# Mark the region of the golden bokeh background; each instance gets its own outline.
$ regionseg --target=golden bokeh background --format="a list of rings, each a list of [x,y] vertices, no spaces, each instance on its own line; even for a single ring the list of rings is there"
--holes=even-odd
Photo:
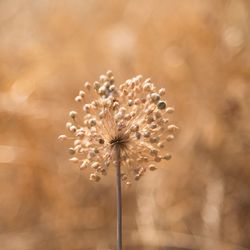
[[[68,162],[67,148],[57,141],[58,134],[64,133],[68,111],[77,107],[73,99],[85,80],[93,81],[108,69],[113,71],[117,84],[139,74],[150,78],[160,86],[167,88],[168,102],[177,109],[174,118],[181,130],[176,141],[168,146],[174,158],[155,172],[147,175],[130,188],[123,187],[124,249],[131,250],[175,250],[179,249],[227,250],[250,249],[250,49],[250,1],[246,0],[147,0],[107,1],[95,0],[1,0],[0,5],[0,209],[0,250],[115,250],[116,231],[115,184],[113,171],[98,184],[90,182],[87,175]]]

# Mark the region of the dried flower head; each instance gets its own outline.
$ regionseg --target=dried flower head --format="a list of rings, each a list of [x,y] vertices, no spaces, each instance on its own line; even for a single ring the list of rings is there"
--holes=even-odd
[[[143,80],[141,75],[128,80],[117,88],[114,84],[114,78],[112,72],[108,71],[105,75],[101,75],[99,79],[92,84],[85,82],[84,87],[75,98],[76,102],[82,103],[83,114],[79,114],[75,111],[70,111],[69,114],[71,121],[65,124],[70,136],[62,135],[58,136],[60,140],[73,140],[73,145],[69,148],[69,152],[72,157],[69,161],[80,164],[80,169],[91,168],[92,172],[89,179],[96,182],[100,180],[102,175],[106,175],[108,169],[114,161],[114,146],[119,146],[121,155],[121,179],[128,184],[133,180],[139,180],[148,169],[152,171],[157,170],[156,163],[170,159],[171,155],[166,152],[166,144],[175,138],[174,134],[179,128],[175,125],[170,123],[168,115],[174,112],[174,108],[168,106],[164,98],[166,91],[163,87],[158,91],[150,78]]]

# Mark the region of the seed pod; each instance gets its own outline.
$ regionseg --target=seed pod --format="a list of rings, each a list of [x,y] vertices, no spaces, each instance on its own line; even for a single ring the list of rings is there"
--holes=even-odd
[[[77,139],[78,140],[74,140],[74,146],[76,146],[81,144],[81,140]]]
[[[114,102],[113,105],[113,109],[115,110],[119,108],[119,102]]]
[[[97,108],[97,103],[93,101],[92,103],[91,101],[90,107],[91,105],[91,109],[96,110]]]
[[[167,106],[165,101],[159,101],[157,104],[157,108],[161,110],[166,109],[166,105]]]
[[[164,96],[166,92],[165,88],[161,88],[159,91],[159,95],[162,96]]]
[[[136,98],[134,102],[135,105],[139,105],[141,102],[139,98]]]
[[[155,119],[160,119],[162,116],[161,112],[159,111],[155,111],[154,114]]]
[[[141,133],[140,132],[136,132],[136,134],[135,135],[137,140],[139,140],[141,137]]]
[[[151,137],[150,140],[151,143],[158,143],[160,139],[158,136],[153,136],[155,137]]]
[[[87,156],[89,160],[92,160],[96,155],[94,151],[90,151]]]
[[[106,170],[102,168],[100,172],[101,172],[101,174],[105,176],[106,174],[107,176],[107,171]]]
[[[170,124],[172,125],[168,125],[167,130],[171,132],[174,132],[179,129],[176,125]]]
[[[105,143],[104,139],[101,138],[98,140],[99,144],[104,144]]]
[[[71,122],[67,122],[66,124],[66,128],[69,129],[70,129],[70,128],[73,124]]]
[[[76,157],[73,157],[68,160],[71,161],[73,163],[78,163],[79,161],[80,160]]]
[[[149,166],[149,170],[152,171],[156,170],[157,169],[155,165],[154,164],[150,164]]]
[[[109,78],[110,85],[111,84],[115,83],[114,82],[114,77],[113,76]]]
[[[105,75],[100,75],[99,79],[100,79],[101,82],[105,82],[107,80],[107,76]]]
[[[91,112],[90,111],[90,105],[89,104],[85,104],[83,107],[83,110],[87,113]]]
[[[152,129],[156,129],[157,128],[157,124],[156,123],[152,123],[148,126]]]
[[[60,135],[58,138],[58,140],[63,141],[67,139],[67,136],[65,135]]]
[[[126,174],[122,173],[121,175],[121,179],[122,181],[126,181],[128,177],[127,176]]]
[[[109,78],[113,77],[113,74],[111,70],[108,70],[106,73],[106,74]]]
[[[80,96],[76,96],[75,99],[76,102],[81,102],[82,101],[82,97]]]
[[[150,91],[151,89],[151,84],[149,83],[145,83],[143,86],[143,90],[146,91]]]
[[[157,103],[160,99],[160,95],[156,93],[152,93],[150,96],[152,102]]]
[[[149,115],[153,112],[153,109],[151,108],[149,108],[145,110],[145,112],[148,116]]]
[[[175,109],[173,107],[169,107],[166,109],[166,113],[171,114],[173,113]]]
[[[88,167],[89,165],[89,160],[85,159],[82,163],[80,167],[80,169],[84,169]]]
[[[139,125],[138,124],[134,124],[135,125],[132,125],[130,130],[132,131],[130,132],[137,132],[139,129]]]
[[[73,155],[74,153],[75,155],[75,149],[73,148],[69,148],[69,154]]]
[[[91,84],[88,82],[84,82],[86,83],[84,84],[85,88],[87,88],[89,91],[91,87]]]
[[[123,118],[124,117],[124,113],[123,113],[119,111],[115,116],[115,120],[119,120]]]
[[[121,112],[123,114],[125,114],[127,110],[126,109],[125,107],[121,107],[119,110],[119,112]]]
[[[141,176],[145,173],[146,169],[147,168],[141,167],[138,172],[140,175]]]
[[[81,152],[83,150],[82,145],[77,145],[72,149],[76,152]]]
[[[111,91],[111,92],[115,90],[115,85],[111,85],[110,87],[109,85],[109,91]]]
[[[81,131],[77,131],[76,134],[77,137],[82,138],[84,137],[85,133]]]
[[[136,114],[137,113],[133,111],[131,112],[130,113],[131,118],[135,117]]]
[[[126,119],[127,121],[131,119],[131,118],[130,114],[126,114],[124,117],[125,121]]]
[[[122,96],[127,96],[128,95],[128,91],[125,89],[123,89],[122,92]]]
[[[107,111],[103,110],[99,113],[99,118],[101,119],[105,118],[106,114],[106,112]]]
[[[85,96],[85,92],[82,90],[79,91],[79,96],[83,98]]]
[[[89,124],[91,127],[96,126],[96,119],[93,118],[89,120]]]
[[[133,99],[134,97],[135,96],[133,92],[129,92],[127,96],[129,97],[127,98]]]
[[[150,131],[145,131],[144,130],[143,135],[145,138],[149,138],[151,134]]]
[[[76,126],[72,125],[69,129],[70,132],[75,133],[77,130]]]
[[[131,160],[128,158],[127,157],[126,162],[129,166],[131,164]]]
[[[98,81],[95,81],[93,85],[94,85],[94,89],[96,90],[100,90],[99,89],[101,85]]]
[[[154,158],[155,163],[156,162],[160,162],[161,161],[161,157],[157,156]]]
[[[95,174],[91,174],[90,176],[90,180],[96,182],[100,181],[101,178],[99,178],[101,177]]]
[[[91,166],[92,168],[96,169],[101,165],[97,162],[94,162]]]
[[[98,148],[94,148],[94,150],[93,150],[95,154],[98,154],[99,152]]]
[[[157,147],[162,148],[164,148],[164,144],[161,142],[160,141],[157,145]]]
[[[171,135],[168,135],[166,139],[168,140],[166,141],[172,141],[174,139],[174,135],[173,134],[169,134]]]
[[[169,121],[169,119],[165,118],[162,120],[164,124],[167,124]]]
[[[137,181],[140,179],[140,176],[141,178],[140,174],[136,174],[134,178],[136,182]]]
[[[128,106],[132,106],[134,103],[132,99],[129,99],[128,102]]]
[[[106,88],[107,87],[103,86],[99,88],[98,92],[100,95],[104,95],[106,92]]]
[[[142,79],[144,77],[142,75],[138,75],[136,76],[136,80],[139,84]]]
[[[149,124],[153,122],[154,120],[153,116],[150,116],[146,118],[146,122]]]
[[[169,154],[167,154],[162,158],[166,160],[169,160],[173,157]]]
[[[71,111],[70,110],[69,115],[72,119],[75,119],[77,115],[77,112],[75,111]]]
[[[157,156],[158,154],[158,150],[154,149],[150,149],[150,155],[153,156]]]

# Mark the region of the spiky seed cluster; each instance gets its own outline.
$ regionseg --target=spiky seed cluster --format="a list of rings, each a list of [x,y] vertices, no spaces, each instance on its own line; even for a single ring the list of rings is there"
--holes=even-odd
[[[83,114],[79,114],[75,111],[70,111],[69,114],[71,121],[66,123],[66,127],[71,136],[61,135],[58,138],[63,141],[67,139],[73,140],[73,145],[69,149],[70,161],[74,163],[79,163],[80,169],[91,168],[90,180],[97,182],[100,180],[102,175],[106,175],[108,169],[114,161],[114,146],[119,146],[121,154],[121,173],[122,180],[128,184],[133,180],[138,180],[143,176],[147,169],[153,171],[157,169],[156,163],[171,159],[171,155],[167,153],[165,148],[167,143],[175,138],[174,134],[179,127],[169,122],[168,115],[174,112],[174,108],[168,106],[166,100],[163,99],[166,91],[162,87],[158,92],[150,78],[143,81],[141,75],[128,80],[117,88],[114,84],[114,78],[112,72],[108,71],[105,75],[101,75],[99,81],[95,81],[92,85],[88,81],[84,85],[84,89],[79,91],[79,94],[75,97],[75,101],[82,103]]]

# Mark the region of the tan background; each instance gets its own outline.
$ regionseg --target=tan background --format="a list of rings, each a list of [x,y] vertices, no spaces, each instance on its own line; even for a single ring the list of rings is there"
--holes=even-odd
[[[115,249],[115,203],[114,176],[112,172],[99,184],[90,183],[87,176],[69,163],[66,146],[57,142],[57,136],[65,131],[64,125],[67,120],[67,112],[76,106],[73,99],[85,80],[93,81],[108,69],[113,69],[117,84],[137,74],[152,78],[160,86],[166,86],[168,102],[176,108],[175,120],[181,131],[176,141],[171,144],[172,160],[156,172],[146,176],[131,188],[124,188],[124,243],[127,250],[178,249],[233,250],[250,248],[250,95],[250,1],[236,0],[148,0],[113,1],[81,0],[1,0],[0,5],[0,250],[88,250],[92,249],[105,250]]]

